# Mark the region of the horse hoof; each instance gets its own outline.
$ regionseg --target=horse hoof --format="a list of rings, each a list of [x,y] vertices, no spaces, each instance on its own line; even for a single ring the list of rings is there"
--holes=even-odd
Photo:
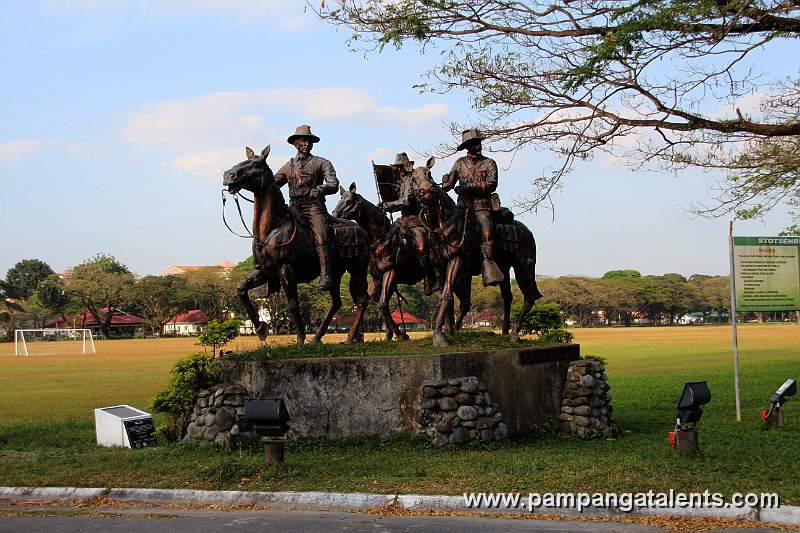
[[[512,332],[510,336],[511,340],[515,342],[520,342],[520,337],[518,333],[516,333]]]
[[[258,337],[261,341],[265,341],[267,339],[268,333],[268,328],[267,324],[262,322],[263,323],[260,323],[256,330]]]
[[[309,343],[310,346],[315,347],[322,343],[321,342],[320,339],[314,338]]]
[[[435,347],[446,347],[450,345],[444,334],[441,332],[434,332],[432,339],[432,345]]]
[[[398,341],[410,341],[410,337],[407,334],[403,333],[399,336],[398,337]]]

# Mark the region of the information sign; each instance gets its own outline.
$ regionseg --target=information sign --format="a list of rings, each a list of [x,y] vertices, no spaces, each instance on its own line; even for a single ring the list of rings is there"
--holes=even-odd
[[[787,311],[800,310],[800,237],[733,237],[733,252],[736,294],[736,311]]]

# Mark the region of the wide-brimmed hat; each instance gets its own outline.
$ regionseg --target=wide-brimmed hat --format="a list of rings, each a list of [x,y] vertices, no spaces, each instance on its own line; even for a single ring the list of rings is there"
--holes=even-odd
[[[461,144],[457,147],[457,151],[463,150],[466,146],[472,142],[477,141],[481,141],[485,139],[481,131],[476,128],[471,128],[462,132],[462,140]]]
[[[315,135],[311,133],[311,128],[307,125],[302,125],[297,127],[295,133],[288,138],[288,143],[293,144],[295,140],[299,138],[306,137],[310,139],[314,143],[318,143],[321,139]]]
[[[402,152],[397,154],[394,161],[393,166],[403,166],[407,163],[411,163],[413,166],[414,162],[415,161],[410,161],[406,153]]]

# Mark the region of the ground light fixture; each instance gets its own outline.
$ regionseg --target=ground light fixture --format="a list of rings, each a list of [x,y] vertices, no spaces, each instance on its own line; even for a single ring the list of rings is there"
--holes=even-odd
[[[796,394],[797,390],[796,378],[789,378],[782,384],[770,398],[771,404],[769,410],[761,410],[761,416],[762,428],[767,430],[773,427],[784,427],[784,415],[780,407],[786,402],[787,398]]]
[[[285,403],[281,397],[265,399],[249,399],[245,401],[244,408],[245,417],[253,424],[253,429],[260,438],[264,448],[264,456],[267,464],[280,465],[284,463],[284,453],[286,437],[289,427],[290,418]]]
[[[702,415],[701,406],[708,404],[711,399],[711,393],[705,381],[686,383],[677,404],[677,413],[675,430],[669,433],[668,440],[671,446],[677,451],[695,453],[699,452],[699,440],[695,427]]]

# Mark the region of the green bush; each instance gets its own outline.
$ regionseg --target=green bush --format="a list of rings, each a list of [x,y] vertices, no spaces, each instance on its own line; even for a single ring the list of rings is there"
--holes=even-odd
[[[548,343],[564,343],[571,342],[573,337],[571,333],[563,329],[564,323],[564,317],[560,309],[557,305],[550,303],[537,303],[532,307],[530,311],[523,320],[520,329],[520,334],[527,335],[535,334],[540,341]],[[512,310],[512,320],[516,320],[521,310],[521,304],[517,304]]]
[[[159,434],[167,440],[174,441],[181,439],[193,409],[197,394],[202,390],[211,386],[217,381],[219,369],[212,356],[204,353],[197,353],[187,358],[178,360],[171,370],[171,377],[166,389],[158,393],[151,399],[150,404],[152,411],[167,414],[167,423],[158,427]]]
[[[212,348],[212,357],[215,357],[217,349],[224,347],[229,342],[235,338],[238,334],[240,324],[238,320],[233,319],[224,321],[211,320],[203,329],[198,340],[198,344],[203,346]]]

